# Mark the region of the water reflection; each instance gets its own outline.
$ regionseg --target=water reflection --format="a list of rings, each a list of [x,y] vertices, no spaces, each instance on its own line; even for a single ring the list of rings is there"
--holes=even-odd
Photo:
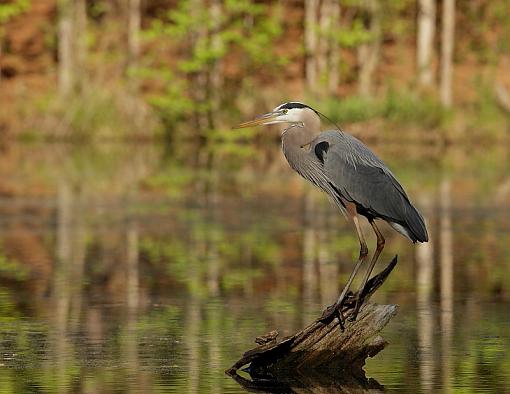
[[[440,249],[440,278],[441,336],[442,384],[443,388],[447,391],[451,391],[451,351],[453,331],[453,315],[454,311],[453,294],[454,282],[453,271],[454,263],[453,240],[452,215],[451,186],[451,181],[448,176],[443,175],[440,184],[440,219],[439,239]]]
[[[276,327],[285,335],[301,327],[335,299],[352,266],[358,247],[354,232],[324,197],[290,172],[277,149],[233,159],[230,153],[220,151],[207,158],[205,169],[153,146],[112,145],[96,148],[54,145],[12,146],[0,160],[0,317],[0,386],[4,391],[85,392],[103,391],[238,392],[243,388],[222,374],[257,336]],[[378,147],[382,156],[397,159],[391,165],[423,212],[430,228],[431,242],[415,248],[386,227],[387,257],[399,253],[400,264],[377,296],[375,301],[400,303],[402,311],[383,332],[391,345],[367,364],[367,375],[391,390],[432,392],[454,390],[505,392],[509,387],[510,320],[508,316],[510,272],[509,194],[503,190],[509,164],[505,147],[493,147],[490,155],[460,149],[445,155],[416,149],[403,156],[400,147]]]
[[[258,376],[252,377],[245,373],[234,373],[231,376],[240,386],[250,392],[271,393],[298,393],[302,392],[315,393],[348,393],[352,392],[357,393],[384,393],[384,388],[374,379],[368,379],[364,376],[356,376],[335,371],[308,371],[304,373],[301,371],[297,373],[281,376],[277,378],[270,376]]]
[[[434,251],[436,240],[432,233],[430,234],[428,243],[420,244],[415,247],[416,259],[416,302],[417,336],[418,344],[420,385],[423,393],[430,393],[434,391],[434,364],[436,356],[434,342],[434,326],[435,322],[432,304],[433,297],[434,271]],[[421,197],[420,203],[425,221],[429,230],[435,218],[433,218],[434,210],[430,194],[426,194]]]

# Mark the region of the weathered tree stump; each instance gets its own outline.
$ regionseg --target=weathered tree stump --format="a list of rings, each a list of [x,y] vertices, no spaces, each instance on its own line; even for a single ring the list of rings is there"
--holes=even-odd
[[[264,385],[258,389],[266,389],[270,381],[278,389],[294,387],[297,383],[300,388],[313,377],[313,381],[325,381],[332,385],[331,376],[343,387],[346,381],[350,387],[371,389],[378,387],[377,382],[366,380],[363,368],[366,358],[374,356],[388,344],[378,334],[382,329],[397,312],[397,305],[380,305],[364,303],[354,323],[348,320],[353,311],[358,294],[350,292],[342,308],[344,328],[337,317],[321,322],[321,316],[306,327],[293,335],[279,340],[277,330],[256,338],[258,346],[248,351],[230,368],[225,372],[246,388],[255,389],[258,382]],[[381,286],[397,263],[396,255],[385,269],[371,279],[361,295],[365,303],[375,291]],[[241,367],[255,380],[249,381],[236,373]]]

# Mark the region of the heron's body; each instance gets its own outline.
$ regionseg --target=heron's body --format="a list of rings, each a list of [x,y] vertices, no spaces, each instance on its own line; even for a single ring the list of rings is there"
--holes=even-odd
[[[377,246],[362,283],[359,295],[365,286],[376,262],[384,247],[385,240],[375,223],[375,219],[385,220],[395,229],[413,242],[428,242],[428,236],[423,218],[410,201],[403,188],[389,169],[369,148],[356,138],[340,130],[321,131],[319,113],[307,105],[297,102],[288,102],[277,107],[271,112],[251,121],[243,123],[239,127],[247,127],[262,124],[288,123],[281,136],[283,153],[292,168],[303,177],[327,193],[340,209],[351,218],[355,226],[360,243],[360,255],[344,289],[337,301],[325,314],[325,319],[329,319],[341,306],[354,277],[369,253],[359,221],[358,215],[366,217],[371,225],[377,237]],[[352,316],[356,317],[361,303],[359,298]]]
[[[386,221],[396,230],[412,241],[426,242],[428,238],[426,229],[423,219],[416,209],[410,202],[404,190],[387,166],[363,143],[351,135],[337,130],[324,131],[318,135],[306,145],[297,149],[292,145],[287,143],[287,132],[282,135],[282,149],[292,168],[302,176],[326,192],[341,209],[345,211],[346,201],[355,204],[357,213],[369,219],[382,219]],[[307,165],[298,167],[293,165],[297,155],[301,155]]]

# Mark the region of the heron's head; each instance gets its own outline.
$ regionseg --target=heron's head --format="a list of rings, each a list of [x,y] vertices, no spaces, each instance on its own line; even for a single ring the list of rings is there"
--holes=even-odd
[[[242,123],[236,128],[242,128],[260,125],[268,125],[282,123],[296,124],[320,120],[317,112],[307,105],[299,102],[288,102],[278,106],[268,113],[262,115],[253,120]]]

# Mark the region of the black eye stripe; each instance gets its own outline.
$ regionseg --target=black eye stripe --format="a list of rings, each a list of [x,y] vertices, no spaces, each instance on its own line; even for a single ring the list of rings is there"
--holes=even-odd
[[[306,108],[310,109],[318,114],[318,112],[314,109],[307,105],[299,102],[288,102],[281,105],[280,105],[278,109],[284,111],[282,110],[288,109],[286,110],[293,109],[301,109]]]
[[[284,104],[279,108],[284,109],[301,108],[310,108],[310,107],[304,104],[297,102],[289,102]]]

